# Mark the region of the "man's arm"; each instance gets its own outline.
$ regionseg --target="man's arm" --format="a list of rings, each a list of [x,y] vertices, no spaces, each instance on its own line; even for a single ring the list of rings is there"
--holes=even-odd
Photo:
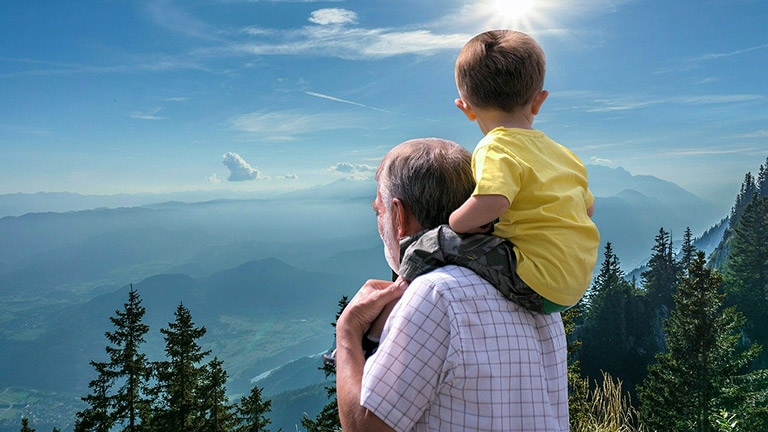
[[[400,297],[407,286],[405,283],[392,283],[387,281],[369,280],[352,299],[337,322],[337,360],[336,364],[337,382],[337,397],[342,428],[346,432],[366,431],[379,432],[394,432],[394,430],[367,409],[360,405],[363,370],[365,361],[361,343],[364,334],[374,320],[388,303]]]

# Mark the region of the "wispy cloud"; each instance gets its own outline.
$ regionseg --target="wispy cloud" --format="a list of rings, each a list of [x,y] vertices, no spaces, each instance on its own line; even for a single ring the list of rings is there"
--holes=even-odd
[[[160,107],[156,107],[146,112],[134,112],[128,115],[129,117],[134,119],[149,120],[163,120],[168,119],[168,117],[160,116],[155,115],[163,109]]]
[[[262,180],[268,179],[268,177],[264,176],[257,168],[253,167],[242,158],[239,154],[233,152],[229,152],[223,155],[223,163],[230,171],[230,175],[227,180],[230,181],[239,181]]]
[[[15,125],[10,125],[0,124],[0,130],[4,130],[12,132],[25,134],[28,135],[32,135],[42,137],[49,137],[53,136],[52,133],[46,130],[32,127],[19,126]]]
[[[274,179],[283,180],[298,180],[298,175],[294,173],[290,174],[287,174],[274,177],[276,178]]]
[[[259,111],[234,117],[229,121],[233,129],[245,132],[260,134],[266,134],[274,136],[289,136],[316,132],[322,130],[332,130],[358,127],[360,122],[355,116],[348,114],[343,115],[344,121],[339,121],[340,115],[334,112],[316,113],[297,110],[288,110],[284,111]]]
[[[731,95],[713,95],[691,96],[681,96],[653,99],[643,99],[630,97],[614,98],[596,99],[592,102],[597,105],[587,109],[586,112],[601,112],[624,111],[632,110],[667,103],[683,105],[691,105],[695,106],[717,104],[739,103],[765,99],[765,96],[754,94],[733,94]]]
[[[221,183],[221,180],[218,178],[216,173],[214,173],[210,176],[206,176],[205,178],[208,182],[213,184],[217,184]]]
[[[371,109],[377,111],[388,113],[392,113],[394,112],[374,107],[351,101],[330,96],[314,92],[306,91],[304,93],[310,96],[347,104],[366,108]]]
[[[200,52],[216,55],[236,54],[267,55],[301,55],[339,58],[353,60],[377,59],[407,54],[428,55],[444,50],[454,50],[459,48],[472,36],[468,34],[444,34],[434,33],[428,30],[404,30],[381,28],[370,29],[362,28],[351,28],[334,25],[312,25],[297,30],[278,32],[276,38],[230,45],[222,48],[205,49]]]
[[[194,17],[183,9],[177,6],[170,0],[158,0],[147,3],[146,10],[149,17],[157,24],[171,31],[206,40],[213,41],[221,41],[223,40],[216,28]]]
[[[700,67],[703,62],[736,56],[755,51],[768,49],[768,44],[764,44],[742,49],[740,49],[728,52],[716,53],[709,53],[680,60],[678,65],[656,71],[657,74],[664,73],[684,71],[691,70]]]
[[[768,129],[762,129],[750,133],[735,135],[735,137],[740,138],[768,138]]]
[[[15,71],[0,74],[0,78],[11,78],[25,76],[49,76],[95,74],[122,73],[161,72],[188,69],[210,71],[199,62],[191,59],[186,56],[135,56],[124,64],[110,65],[94,65],[41,61],[33,59],[5,59],[4,61],[13,61],[44,66],[40,68]]]
[[[655,156],[666,157],[695,156],[700,155],[712,155],[735,154],[751,154],[758,149],[752,148],[724,149],[700,148],[695,148],[693,149],[687,149],[663,152],[659,153]]]

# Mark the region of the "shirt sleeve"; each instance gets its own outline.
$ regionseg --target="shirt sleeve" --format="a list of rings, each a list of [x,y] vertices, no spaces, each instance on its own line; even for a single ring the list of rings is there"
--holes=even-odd
[[[385,328],[383,338],[378,350],[365,364],[361,392],[361,404],[396,431],[410,431],[422,417],[436,397],[450,343],[450,322],[445,301],[429,282],[423,282],[424,278],[416,278],[392,312]]]
[[[520,189],[522,182],[522,169],[520,165],[511,155],[491,144],[482,147],[476,150],[473,158],[476,187],[471,195],[504,195],[511,204]]]

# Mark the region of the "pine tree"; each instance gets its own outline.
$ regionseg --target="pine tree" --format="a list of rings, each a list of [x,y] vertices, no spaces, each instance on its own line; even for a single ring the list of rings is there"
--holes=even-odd
[[[757,184],[755,183],[755,179],[750,172],[746,173],[741,186],[739,194],[737,196],[736,201],[732,209],[730,217],[730,224],[731,228],[737,226],[741,216],[748,203],[750,202],[757,189]]]
[[[641,380],[645,365],[652,360],[641,350],[646,344],[645,327],[641,326],[646,314],[635,290],[624,278],[624,273],[621,269],[619,259],[613,252],[612,244],[606,243],[604,257],[600,272],[595,278],[589,299],[590,304],[580,334],[581,346],[579,356],[581,371],[587,377],[593,379],[601,379],[604,371],[625,382],[630,390]],[[606,350],[610,350],[611,356],[605,356]]]
[[[205,327],[195,327],[189,310],[181,303],[175,313],[175,321],[170,323],[168,329],[161,329],[166,344],[165,351],[168,360],[155,363],[157,385],[154,392],[162,403],[157,409],[153,419],[153,429],[164,431],[177,431],[194,432],[199,430],[201,423],[200,414],[200,405],[198,400],[200,383],[204,373],[204,366],[200,366],[201,360],[211,352],[203,350],[197,342],[206,332]]]
[[[674,298],[676,307],[664,324],[669,352],[656,354],[657,362],[649,367],[648,374],[639,390],[641,405],[641,420],[651,429],[670,431],[715,431],[713,420],[719,409],[725,408],[724,389],[757,354],[757,346],[741,353],[737,348],[741,326],[745,319],[732,308],[722,309],[724,295],[720,292],[722,279],[718,272],[707,268],[704,253],[699,251],[693,261]]]
[[[761,165],[759,171],[756,181],[756,186],[760,197],[768,196],[768,158],[767,156],[765,164]]]
[[[690,227],[687,227],[684,235],[682,248],[681,249],[681,258],[680,265],[684,275],[687,271],[693,259],[696,249],[693,243],[692,233],[691,232]]]
[[[271,423],[267,416],[271,409],[271,400],[264,400],[262,396],[262,389],[255,385],[251,391],[250,395],[242,398],[237,409],[238,413],[238,421],[239,425],[236,430],[238,432],[267,432],[267,425]]]
[[[729,304],[735,305],[746,317],[745,334],[750,341],[759,343],[768,347],[768,197],[758,198],[756,194],[745,208],[739,223],[735,228],[733,237],[730,244],[730,251],[725,273],[726,289]],[[768,367],[768,357],[764,351],[759,364],[763,367]]]
[[[135,432],[139,430],[138,414],[141,407],[150,404],[143,394],[146,389],[150,371],[146,357],[139,349],[149,328],[141,322],[146,311],[141,305],[141,299],[131,284],[128,302],[124,304],[123,311],[117,310],[110,319],[115,329],[105,334],[110,344],[105,349],[109,357],[107,362],[90,362],[99,375],[89,385],[93,392],[83,399],[91,407],[78,414],[78,430],[108,431],[114,424],[126,424],[125,431]],[[122,384],[115,394],[109,394],[116,381]]]
[[[112,399],[108,394],[113,381],[110,371],[107,370],[107,364],[91,361],[91,365],[95,367],[98,376],[88,384],[91,389],[91,394],[81,399],[90,406],[76,414],[76,422],[74,428],[74,432],[109,432],[115,422],[112,413]]]
[[[200,390],[200,398],[202,409],[202,422],[201,432],[227,432],[232,431],[235,424],[235,417],[233,413],[233,408],[229,403],[226,393],[227,372],[222,367],[223,362],[214,357],[214,359],[208,363]]]
[[[35,429],[30,428],[28,424],[28,420],[27,418],[23,418],[21,419],[22,427],[20,431],[21,432],[35,432]]]
[[[149,331],[149,327],[142,322],[145,312],[138,294],[130,284],[129,299],[124,305],[123,311],[115,310],[115,317],[109,317],[116,330],[105,334],[112,345],[106,348],[110,361],[107,365],[110,371],[110,376],[122,384],[112,398],[114,410],[113,417],[116,423],[125,425],[123,431],[136,432],[140,430],[139,414],[143,407],[150,403],[145,394],[151,373],[151,369],[145,355],[139,351],[141,346],[145,341],[143,336]]]
[[[334,384],[325,387],[328,397],[330,400],[323,408],[319,414],[313,420],[307,417],[301,418],[301,424],[309,432],[334,432],[341,429],[336,393],[335,378],[335,367],[329,364],[325,364],[319,369],[324,371],[326,379],[334,376]],[[343,296],[338,302],[338,310],[336,314],[335,319],[331,324],[335,329],[338,319],[347,305],[349,301],[347,296]],[[334,332],[334,342],[335,340],[335,331]]]
[[[673,255],[672,244],[669,233],[660,228],[659,234],[655,238],[655,244],[652,248],[654,252],[651,257],[648,263],[649,270],[643,272],[641,276],[643,280],[643,284],[646,294],[652,305],[665,307],[668,311],[674,305],[673,298],[679,275],[679,263],[675,260]]]
[[[52,432],[61,432],[61,430],[59,428],[55,427],[52,430]]]

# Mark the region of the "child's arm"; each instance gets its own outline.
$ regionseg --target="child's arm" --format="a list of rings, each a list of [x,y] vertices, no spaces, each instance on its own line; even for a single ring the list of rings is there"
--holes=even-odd
[[[495,220],[503,214],[510,204],[509,200],[503,195],[497,195],[476,195],[471,197],[450,215],[449,222],[451,229],[458,233],[466,233],[474,230]]]
[[[594,203],[587,209],[587,213],[590,218],[593,216],[594,212]]]

